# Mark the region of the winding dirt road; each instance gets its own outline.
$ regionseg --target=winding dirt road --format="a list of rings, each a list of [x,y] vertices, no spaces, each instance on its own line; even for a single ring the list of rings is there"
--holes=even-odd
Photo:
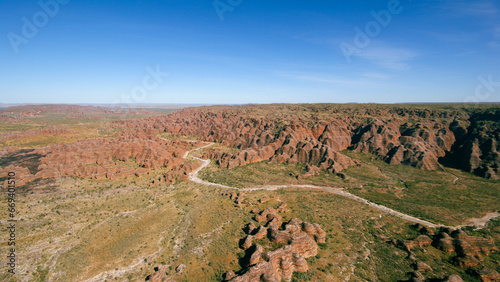
[[[412,222],[419,223],[425,226],[434,228],[439,227],[446,227],[452,229],[456,229],[468,226],[475,226],[478,228],[484,228],[489,220],[500,217],[500,213],[491,213],[482,218],[468,220],[465,225],[455,226],[438,225],[400,212],[399,212],[387,207],[374,203],[345,191],[343,188],[336,188],[323,186],[307,185],[270,185],[248,188],[238,188],[206,181],[199,178],[198,173],[210,164],[210,159],[203,159],[191,156],[191,158],[200,161],[202,165],[198,168],[189,174],[189,180],[196,183],[209,186],[213,186],[221,188],[243,191],[252,191],[265,190],[270,191],[288,188],[297,188],[316,189],[325,191],[351,199],[368,205],[373,208],[383,212],[406,220]],[[215,144],[216,143],[209,143],[209,144],[196,148],[185,153],[184,158],[188,158],[189,154],[192,152],[206,148]]]

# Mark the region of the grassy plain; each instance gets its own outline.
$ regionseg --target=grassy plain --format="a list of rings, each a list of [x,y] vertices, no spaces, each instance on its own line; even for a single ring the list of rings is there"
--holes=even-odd
[[[280,184],[309,184],[342,188],[347,188],[349,192],[379,204],[387,206],[404,213],[437,223],[449,225],[459,225],[472,218],[479,218],[490,212],[500,211],[500,181],[487,180],[462,171],[448,168],[444,171],[424,171],[405,165],[390,165],[369,155],[345,152],[343,153],[361,161],[362,165],[351,167],[343,171],[347,179],[322,171],[319,175],[302,179],[296,177],[305,173],[305,166],[301,164],[283,164],[260,162],[230,169],[221,169],[213,162],[205,169],[200,172],[200,177],[208,181],[240,188]]]
[[[154,271],[154,267],[161,264],[169,265],[172,273],[174,268],[181,263],[187,266],[186,272],[174,278],[178,281],[220,281],[224,272],[239,269],[238,260],[243,252],[239,247],[239,241],[244,235],[242,228],[253,218],[249,211],[256,207],[263,209],[286,201],[292,211],[284,215],[285,220],[295,217],[321,224],[328,234],[327,243],[321,245],[319,254],[310,260],[311,270],[305,274],[298,274],[297,278],[320,279],[331,279],[335,277],[404,277],[411,267],[404,259],[406,253],[387,243],[380,246],[374,242],[373,224],[379,227],[380,243],[386,238],[406,238],[413,235],[403,220],[368,209],[364,205],[320,191],[286,190],[249,193],[247,197],[255,206],[237,209],[229,198],[221,195],[224,191],[190,183],[183,183],[172,186],[163,185],[147,188],[147,179],[133,178],[116,181],[63,178],[49,186],[45,192],[19,196],[19,214],[21,218],[18,231],[19,277],[29,280],[41,281],[48,280],[80,281],[95,277],[99,280],[120,281],[126,276],[133,280],[142,280]],[[265,196],[275,196],[281,199],[258,205],[257,200]],[[389,263],[383,257],[388,254],[396,258]],[[380,256],[377,260],[364,258],[370,253],[370,257],[376,257]],[[7,233],[2,229],[0,237],[4,239]],[[4,251],[7,245],[3,241],[0,247]]]

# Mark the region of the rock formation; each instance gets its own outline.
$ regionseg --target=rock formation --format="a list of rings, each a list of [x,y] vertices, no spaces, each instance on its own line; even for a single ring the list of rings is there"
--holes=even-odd
[[[431,245],[449,255],[456,254],[452,260],[454,264],[463,269],[476,273],[479,278],[483,281],[500,281],[495,279],[499,279],[494,277],[500,276],[496,271],[485,267],[482,262],[485,256],[489,255],[493,252],[499,252],[492,237],[482,237],[470,236],[461,230],[457,230],[451,231],[446,228],[441,228],[438,233],[417,224],[416,229],[423,233],[412,240],[393,240],[392,243],[408,252],[408,258],[412,259],[415,271],[413,277],[413,281],[423,281],[421,272],[431,272],[432,268],[423,262],[417,261],[413,252],[417,248],[422,248]],[[446,281],[463,281],[460,277],[456,275],[451,275]]]
[[[163,181],[170,183],[187,179],[187,175],[196,165],[181,158],[182,154],[193,144],[181,141],[168,141],[155,137],[159,132],[168,132],[173,135],[194,136],[202,141],[216,142],[235,149],[230,152],[218,149],[208,149],[202,157],[215,159],[219,167],[228,169],[256,162],[301,163],[306,165],[306,173],[296,177],[301,178],[317,175],[321,170],[343,176],[340,172],[358,162],[341,153],[344,150],[372,154],[390,164],[403,164],[426,170],[440,169],[445,165],[456,167],[489,179],[500,179],[500,109],[494,107],[486,108],[440,108],[424,109],[419,107],[397,106],[285,105],[247,105],[249,106],[187,108],[168,115],[135,120],[113,122],[111,129],[119,129],[121,133],[110,139],[81,140],[73,144],[58,144],[36,149],[36,153],[44,156],[38,170],[30,173],[41,179],[68,176],[114,179],[133,175],[141,175],[163,166],[172,171],[152,181],[152,186]],[[67,113],[69,118],[88,113],[120,115],[124,111],[95,107],[44,105],[14,107],[2,110],[2,114],[13,116],[20,114],[38,115],[48,111]],[[2,134],[2,140],[40,135],[74,133],[71,129],[60,126],[33,131]],[[130,166],[130,160],[134,160],[138,167]]]
[[[210,148],[203,157],[215,159],[221,168],[230,168],[263,161],[283,163],[301,163],[308,164],[308,174],[301,177],[316,175],[318,169],[336,173],[357,163],[340,152],[345,149],[373,154],[391,164],[405,164],[425,170],[442,169],[441,160],[448,165],[452,165],[487,178],[498,179],[500,158],[499,154],[500,110],[493,108],[488,110],[474,109],[424,109],[408,107],[366,107],[330,105],[322,107],[318,105],[250,105],[246,106],[189,108],[178,111],[169,116],[150,118],[139,121],[121,122],[116,124],[129,127],[140,124],[156,130],[169,132],[173,134],[195,136],[201,140],[219,143],[240,150],[232,153]],[[460,155],[459,163],[455,158]]]
[[[128,141],[141,143],[153,141],[146,136],[168,131],[172,135],[194,136],[202,141],[216,142],[238,150],[233,153],[211,148],[202,156],[215,159],[221,168],[231,168],[257,162],[298,163],[307,164],[307,172],[298,178],[314,176],[321,170],[337,174],[347,167],[356,165],[356,161],[341,153],[345,150],[373,154],[391,164],[405,164],[425,170],[441,169],[443,164],[459,168],[486,178],[499,179],[500,172],[500,109],[494,107],[486,108],[434,107],[430,109],[414,106],[386,106],[332,105],[262,105],[201,107],[184,109],[169,115],[152,117],[138,120],[118,121],[113,123],[113,128],[124,130],[140,128],[139,140],[129,139]],[[77,117],[85,113],[120,115],[126,113],[122,110],[113,110],[99,107],[62,105],[44,105],[13,107],[0,111],[4,115],[28,114],[35,115],[49,111],[71,114],[65,118]],[[72,133],[70,129],[63,127],[53,127],[37,131],[8,133],[1,136],[5,140],[40,134],[57,134]],[[141,166],[153,168],[164,165],[163,157],[143,152],[154,157],[150,162],[142,158]],[[135,148],[128,147],[119,150],[117,158],[126,160],[127,152]],[[81,174],[101,176],[107,171],[94,171]],[[59,174],[54,170],[47,175],[54,176]],[[173,166],[182,162],[174,160]],[[109,173],[120,174],[122,170]]]
[[[292,219],[285,224],[282,223],[282,217],[277,213],[280,211],[285,212],[286,208],[282,205],[279,209],[269,208],[262,211],[255,216],[255,220],[262,224],[257,228],[253,222],[249,223],[245,229],[247,236],[243,241],[241,246],[246,252],[246,263],[243,270],[237,275],[233,272],[230,272],[225,275],[225,281],[236,281],[240,282],[247,281],[291,281],[292,276],[294,271],[305,272],[309,269],[305,258],[317,255],[317,243],[324,243],[326,234],[318,224],[303,222],[297,218]],[[285,245],[273,251],[267,251],[259,243],[255,243],[256,240],[261,240],[267,237],[272,242],[278,244],[283,244]]]
[[[146,280],[146,281],[157,282],[161,282],[165,280],[168,276],[166,275],[168,274],[167,272],[169,268],[169,266],[165,265],[161,265],[157,267],[155,267],[155,272],[147,277]]]
[[[500,120],[500,109],[490,109],[486,111],[473,114],[469,121],[469,125],[455,121],[451,124],[451,128],[459,138],[458,142],[454,145],[455,149],[449,156],[449,162],[454,163],[456,167],[480,176],[496,180],[500,179]]]
[[[484,282],[493,282],[500,281],[500,273],[490,268],[481,268],[483,269],[476,270],[476,275]]]
[[[167,170],[162,176],[152,180],[151,185],[155,185],[161,182],[173,183],[182,180],[186,180],[189,173],[198,167],[198,163],[186,161],[182,156],[189,149],[200,144],[176,140],[170,141],[157,138],[153,132],[137,130],[128,130],[122,132],[113,139],[84,139],[72,144],[55,144],[29,151],[31,155],[40,156],[37,167],[32,173],[24,167],[15,166],[5,167],[9,169],[14,169],[20,173],[24,182],[28,182],[38,179],[45,179],[69,176],[76,177],[97,179],[102,178],[114,179],[147,174],[156,169],[162,168]],[[9,151],[0,156],[0,163],[3,158],[12,159],[12,155],[23,151]]]
[[[245,206],[249,206],[254,205],[251,203],[245,198],[246,196],[245,192],[241,192],[237,193],[235,192],[227,193],[225,192],[221,194],[224,196],[229,196],[230,199],[234,201],[236,207],[241,209],[245,204]]]

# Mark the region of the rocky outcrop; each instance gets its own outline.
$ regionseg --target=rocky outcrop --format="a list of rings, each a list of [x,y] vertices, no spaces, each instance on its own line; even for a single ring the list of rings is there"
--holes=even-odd
[[[155,272],[147,277],[146,280],[146,281],[157,282],[161,282],[165,280],[168,276],[167,276],[169,268],[169,266],[165,265],[161,265],[155,268]]]
[[[487,238],[471,236],[467,235],[464,231],[459,230],[451,233],[455,240],[455,251],[459,257],[473,257],[480,261],[483,261],[483,256],[487,256],[494,251],[498,251],[498,249],[495,245],[493,238]]]
[[[246,199],[246,193],[244,192],[238,192],[240,193],[233,192],[229,193],[225,192],[221,194],[224,196],[227,196],[232,200],[234,201],[236,207],[241,209],[244,206],[249,206],[253,205],[252,203],[247,200]]]
[[[30,173],[29,169],[25,167],[20,167],[11,165],[4,168],[0,171],[0,179],[6,179],[3,184],[3,188],[7,188],[8,186],[8,180],[7,180],[9,172],[14,172],[15,174],[15,183],[16,187],[20,187],[36,179],[36,177]]]
[[[41,160],[44,156],[37,153],[32,149],[21,149],[14,147],[5,147],[0,149],[0,180],[4,181],[3,186],[7,187],[8,183],[7,182],[8,174],[11,172],[15,173],[15,183],[16,187],[23,187],[22,191],[27,192],[29,191],[27,184],[38,179],[35,175],[39,170],[37,170]]]
[[[456,266],[474,273],[484,281],[500,281],[487,279],[493,279],[499,274],[495,271],[485,267],[482,262],[484,261],[485,257],[489,255],[493,252],[499,252],[492,237],[484,237],[470,236],[460,229],[452,231],[446,228],[442,228],[437,232],[418,224],[414,227],[422,234],[411,240],[393,240],[392,243],[408,252],[408,256],[413,262],[413,266],[415,270],[414,274],[418,272],[420,275],[414,275],[411,281],[424,281],[419,278],[422,272],[432,272],[432,268],[428,265],[417,260],[413,251],[418,248],[423,248],[431,245],[449,255],[454,254],[452,261]],[[443,281],[463,281],[458,275],[453,275]]]
[[[454,239],[447,233],[443,232],[436,236],[435,243],[435,247],[444,252],[448,254],[452,254],[455,250],[454,243]]]
[[[357,163],[340,152],[347,149],[357,152],[373,154],[391,164],[405,164],[425,170],[442,169],[441,161],[447,164],[457,163],[453,161],[446,162],[455,154],[460,154],[460,168],[491,179],[498,179],[499,150],[498,146],[500,111],[494,108],[488,110],[474,109],[423,109],[416,106],[412,107],[367,106],[309,105],[250,105],[248,106],[216,107],[205,107],[184,109],[166,117],[157,117],[144,120],[116,123],[126,127],[141,125],[173,134],[197,136],[200,140],[214,142],[240,150],[235,152],[223,151],[219,149],[207,150],[203,157],[215,159],[221,168],[231,168],[261,161],[284,163],[303,163],[309,165],[311,173],[302,177],[307,177],[317,174],[317,168],[333,173],[337,173]],[[461,153],[465,151],[465,159]]]
[[[432,239],[429,237],[425,235],[419,235],[418,237],[412,240],[404,240],[402,244],[408,252],[409,251],[418,247],[423,247],[431,244],[432,243]]]
[[[188,174],[198,167],[198,163],[186,161],[182,156],[185,152],[198,144],[189,142],[176,140],[172,141],[165,140],[155,137],[154,132],[135,130],[137,131],[125,131],[112,139],[85,139],[72,144],[55,144],[29,151],[29,155],[38,156],[36,168],[28,172],[25,166],[7,166],[7,168],[18,170],[24,182],[28,182],[37,179],[47,179],[67,176],[96,179],[103,178],[113,179],[144,175],[161,168],[165,171],[161,176],[152,179],[151,185],[155,185],[161,182],[173,183],[177,181],[188,179]],[[7,163],[12,163],[15,155],[22,151],[11,152],[0,158],[0,163],[5,158]]]
[[[412,282],[423,282],[425,281],[425,277],[423,275],[420,271],[417,270],[410,273],[410,277],[411,277],[409,281]]]
[[[418,271],[420,272],[433,271],[433,269],[427,264],[423,262],[416,262],[418,263],[414,264],[414,268]]]
[[[451,275],[443,280],[443,282],[463,282],[463,279],[458,275],[454,274],[452,275]]]
[[[317,175],[318,169],[337,174],[348,167],[357,163],[341,152],[346,149],[358,152],[373,154],[391,164],[404,164],[427,170],[441,169],[442,164],[453,166],[486,178],[499,179],[500,147],[500,109],[494,106],[473,108],[412,106],[330,105],[258,105],[187,108],[165,116],[158,116],[137,120],[119,121],[112,124],[114,128],[125,130],[136,128],[153,135],[164,131],[173,135],[194,136],[200,140],[218,143],[236,149],[230,152],[214,149],[208,150],[203,157],[215,159],[221,168],[230,168],[258,162],[301,163],[309,165],[306,173],[299,178]],[[67,118],[78,117],[86,113],[107,114],[117,115],[127,113],[123,111],[89,106],[53,105],[13,107],[0,111],[3,115],[31,114],[35,115],[47,112],[62,112],[70,114]],[[40,134],[60,134],[71,133],[70,129],[61,126],[32,132],[4,134],[2,138],[17,138]],[[164,165],[157,159],[143,165],[152,166]],[[126,151],[119,156],[127,156]]]
[[[467,129],[467,134],[463,134],[464,128],[457,123],[453,123],[453,128],[457,135],[462,136],[461,140],[455,146],[456,148],[454,152],[450,153],[450,162],[455,162],[459,168],[483,177],[496,180],[500,180],[500,109],[490,109],[484,112],[475,113],[471,118],[469,127]]]
[[[317,255],[317,243],[324,243],[326,234],[318,224],[303,222],[297,218],[292,219],[285,224],[281,223],[282,217],[276,213],[285,207],[281,207],[277,209],[271,208],[265,209],[255,216],[256,221],[263,224],[256,228],[255,223],[249,223],[245,229],[248,235],[243,241],[242,249],[246,250],[246,258],[243,266],[243,270],[237,275],[232,272],[225,274],[225,281],[236,281],[240,282],[247,281],[291,281],[292,276],[294,271],[305,272],[309,269],[305,258]],[[272,243],[285,245],[277,249],[266,251],[264,247],[254,241],[266,238],[266,236]]]
[[[355,142],[352,147],[354,151],[374,154],[384,159],[391,164],[407,164],[425,170],[437,170],[440,166],[438,159],[444,157],[451,148],[455,140],[454,134],[452,133],[447,124],[433,123],[428,122],[424,123],[411,124],[407,123],[382,121],[378,119],[374,119],[371,123],[363,127],[358,128],[354,138]]]
[[[483,268],[481,269],[476,271],[476,275],[484,282],[495,282],[500,281],[500,273],[490,268]]]
[[[314,176],[319,175],[321,170],[316,166],[315,165],[311,165],[307,164],[305,168],[306,172],[307,173],[297,176],[298,179],[301,179],[310,177]]]

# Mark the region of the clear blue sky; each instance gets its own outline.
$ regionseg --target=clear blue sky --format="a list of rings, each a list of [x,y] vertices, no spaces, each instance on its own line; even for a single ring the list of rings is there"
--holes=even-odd
[[[500,102],[500,3],[495,0],[463,1],[419,1],[401,0],[375,1],[309,1],[213,0],[113,1],[42,0],[34,1],[0,0],[0,103],[107,103],[122,102],[159,103],[263,103],[370,102],[389,103],[412,102],[460,102],[467,101]],[[381,15],[377,23],[371,11]],[[150,72],[159,72],[154,79]]]

